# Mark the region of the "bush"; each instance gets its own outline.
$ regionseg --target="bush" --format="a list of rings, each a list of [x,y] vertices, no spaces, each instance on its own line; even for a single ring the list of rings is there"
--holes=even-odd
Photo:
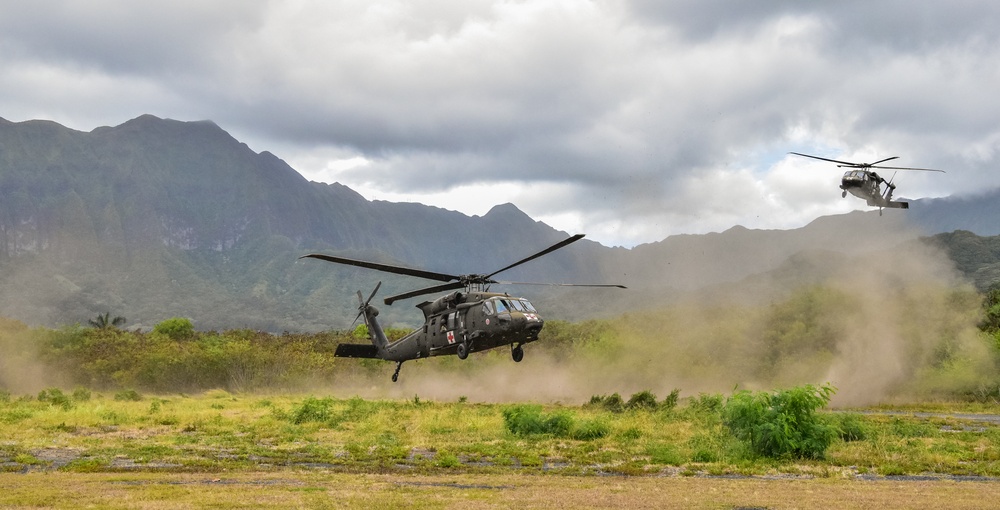
[[[82,402],[89,401],[91,398],[91,392],[87,389],[83,387],[76,387],[73,392],[72,397],[73,401]]]
[[[117,401],[141,401],[142,397],[140,393],[133,389],[128,389],[116,393],[114,399]]]
[[[587,441],[603,438],[610,434],[610,427],[606,422],[599,420],[589,420],[581,423],[573,429],[570,435],[574,440]]]
[[[753,452],[759,455],[772,458],[793,457],[797,458],[818,459],[823,457],[827,448],[837,435],[837,428],[817,415],[816,411],[827,404],[834,391],[831,386],[814,387],[810,384],[772,393],[741,391],[729,398],[723,409],[723,422],[733,435],[748,444]]]
[[[573,426],[573,418],[567,413],[556,413],[549,415],[542,414],[540,405],[515,405],[502,410],[505,426],[512,434],[525,436],[530,435],[550,434],[557,437],[567,437]]]
[[[677,405],[679,399],[680,389],[675,389],[663,400],[662,407],[667,410],[673,410]]]
[[[593,395],[587,405],[589,407],[600,407],[610,412],[617,413],[625,412],[625,403],[622,398],[617,392],[609,396]]]
[[[838,436],[845,442],[865,440],[869,435],[870,429],[863,416],[857,413],[836,413],[833,418],[833,424],[838,428]]]
[[[318,399],[313,397],[308,397],[299,406],[292,410],[290,420],[295,424],[301,424],[307,422],[328,422],[333,416],[332,410],[333,400],[329,398]]]
[[[632,395],[626,404],[626,409],[631,410],[654,410],[657,406],[656,396],[651,392],[647,390],[636,393]]]
[[[715,413],[723,409],[724,397],[720,394],[711,394],[701,393],[696,397],[692,398],[688,406],[694,410],[700,412]]]
[[[38,400],[41,402],[47,402],[53,405],[61,407],[65,410],[72,409],[73,405],[69,397],[63,393],[59,388],[50,388],[41,391],[38,395]]]
[[[153,332],[162,334],[174,340],[178,340],[190,338],[194,335],[194,330],[193,325],[188,318],[174,317],[163,321],[154,326]]]

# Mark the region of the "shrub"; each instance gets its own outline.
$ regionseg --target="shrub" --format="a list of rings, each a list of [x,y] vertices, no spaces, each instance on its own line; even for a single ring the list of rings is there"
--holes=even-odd
[[[190,338],[194,335],[194,330],[193,325],[188,318],[174,317],[163,321],[155,325],[153,329],[154,332],[165,335],[174,340],[178,340]]]
[[[47,402],[53,405],[61,407],[65,410],[72,409],[73,405],[69,397],[63,393],[59,388],[50,388],[41,391],[38,396],[38,400],[41,402]]]
[[[138,401],[142,400],[142,396],[136,390],[132,389],[128,389],[116,393],[114,399],[117,401]]]
[[[837,427],[839,438],[846,442],[865,440],[869,435],[869,427],[863,416],[857,413],[836,413],[833,418],[833,424]]]
[[[663,400],[662,407],[667,410],[673,410],[677,405],[679,399],[680,389],[675,389]]]
[[[603,438],[610,434],[610,427],[606,422],[599,420],[589,420],[581,423],[573,429],[570,435],[574,440],[587,441]]]
[[[82,402],[89,401],[91,398],[91,392],[87,389],[83,387],[76,387],[73,392],[72,397],[73,401]]]
[[[696,397],[692,398],[689,405],[693,410],[701,412],[715,413],[720,411],[723,408],[724,398],[721,394],[711,394],[701,393]]]
[[[651,392],[647,390],[636,393],[632,395],[626,404],[626,409],[633,410],[639,409],[646,410],[652,410],[656,408],[657,404],[655,395]]]
[[[307,422],[327,422],[333,417],[332,410],[333,400],[329,398],[318,399],[314,397],[307,397],[299,406],[292,410],[290,420],[295,424],[301,424]]]
[[[615,393],[609,396],[593,395],[587,405],[589,407],[599,407],[614,413],[622,413],[625,409],[625,403],[618,393]]]
[[[834,390],[831,386],[816,387],[811,384],[773,393],[741,391],[730,397],[723,407],[723,423],[735,437],[747,443],[755,454],[773,458],[790,457],[816,459],[823,457],[827,448],[837,435],[837,428],[818,416],[815,411],[827,404]]]
[[[502,410],[505,426],[512,434],[525,436],[530,435],[550,434],[557,437],[567,437],[573,428],[574,420],[569,413],[563,412],[546,415],[541,412],[541,405],[515,405]]]

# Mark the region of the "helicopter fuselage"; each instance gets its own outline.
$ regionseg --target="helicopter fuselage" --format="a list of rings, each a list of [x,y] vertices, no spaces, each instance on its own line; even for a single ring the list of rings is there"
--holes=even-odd
[[[378,311],[374,306],[367,306],[363,312],[373,345],[340,344],[335,355],[340,357],[375,358],[398,362],[442,355],[457,355],[462,359],[470,353],[510,345],[512,350],[512,357],[519,362],[523,354],[522,345],[537,340],[545,321],[528,300],[504,293],[482,292],[477,291],[463,292],[456,291],[432,301],[427,301],[417,305],[424,313],[425,321],[422,327],[391,343],[387,340],[377,319]]]
[[[425,321],[423,326],[387,346],[383,358],[392,361],[400,361],[442,355],[453,355],[457,353],[460,345],[464,343],[468,353],[485,350],[505,345],[520,345],[537,340],[544,321],[528,300],[501,293],[475,292],[454,292],[434,300],[416,305],[424,312]]]
[[[908,208],[908,202],[891,201],[893,185],[890,184],[884,195],[880,185],[885,182],[877,173],[859,169],[853,169],[845,172],[840,187],[844,192],[844,196],[848,193],[865,200],[868,206],[883,208]]]

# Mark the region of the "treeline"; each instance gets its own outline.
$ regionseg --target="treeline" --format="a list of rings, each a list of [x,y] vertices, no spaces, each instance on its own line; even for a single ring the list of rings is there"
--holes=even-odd
[[[548,320],[539,341],[530,345],[524,363],[514,364],[503,348],[462,361],[452,357],[438,358],[404,370],[404,379],[432,378],[458,385],[486,381],[492,369],[510,370],[518,384],[537,386],[539,399],[552,377],[584,395],[603,394],[610,388],[625,391],[648,389],[664,394],[681,387],[686,393],[729,392],[734,388],[766,389],[809,384],[833,384],[841,403],[871,403],[872,399],[903,397],[969,399],[1000,403],[1000,288],[981,294],[972,289],[924,285],[894,288],[890,300],[883,294],[860,296],[850,288],[819,284],[799,289],[778,302],[762,306],[724,306],[700,303],[678,304],[668,309],[627,314],[615,319],[576,323]],[[381,361],[333,358],[337,344],[367,342],[363,329],[310,334],[270,334],[253,330],[195,331],[187,318],[166,319],[147,332],[118,328],[105,319],[100,327],[68,326],[60,329],[30,328],[16,321],[0,318],[0,391],[33,393],[43,388],[81,386],[97,390],[135,389],[146,392],[191,392],[220,388],[231,392],[296,390],[319,387],[335,388],[368,383],[386,386],[394,364]],[[407,331],[389,328],[390,337],[399,338]]]
[[[359,341],[347,332],[277,335],[251,330],[239,330],[200,332],[194,331],[189,320],[175,317],[162,322],[149,332],[131,331],[114,327],[94,327],[68,326],[58,330],[31,329],[15,321],[0,319],[0,349],[6,354],[0,365],[0,386],[19,389],[42,385],[81,386],[102,390],[132,388],[155,392],[188,392],[219,388],[234,392],[294,389],[318,382],[333,383],[337,377],[349,377],[365,367],[354,364],[337,365],[332,354],[340,342]]]

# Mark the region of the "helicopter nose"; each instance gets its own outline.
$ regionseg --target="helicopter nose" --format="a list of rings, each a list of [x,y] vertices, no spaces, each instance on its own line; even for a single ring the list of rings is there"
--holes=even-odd
[[[527,331],[537,331],[541,329],[543,321],[536,313],[519,313],[517,314],[512,314],[514,322],[517,328]]]

